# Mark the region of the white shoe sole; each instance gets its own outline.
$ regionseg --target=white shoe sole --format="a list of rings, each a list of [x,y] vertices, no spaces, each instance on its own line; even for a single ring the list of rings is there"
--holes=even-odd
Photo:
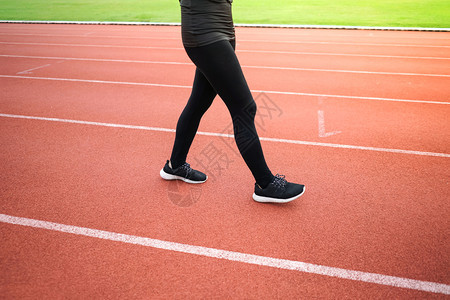
[[[305,191],[306,187],[304,187],[302,193],[299,194],[293,197],[286,199],[274,198],[256,195],[257,194],[253,193],[253,200],[257,202],[264,203],[287,203],[292,201],[300,197]]]
[[[196,181],[190,180],[186,178],[179,176],[166,173],[163,169],[161,169],[160,174],[161,177],[166,180],[181,180],[187,183],[193,184],[197,184],[204,183],[208,178],[206,175],[206,179],[203,181]]]

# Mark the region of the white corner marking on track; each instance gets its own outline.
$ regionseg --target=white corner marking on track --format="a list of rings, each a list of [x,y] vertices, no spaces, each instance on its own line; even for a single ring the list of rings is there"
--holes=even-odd
[[[326,266],[290,260],[262,256],[231,251],[205,247],[166,241],[94,229],[83,227],[62,224],[33,219],[0,214],[0,222],[17,225],[49,230],[83,236],[136,245],[208,257],[243,263],[314,274],[376,284],[421,291],[450,295],[450,285],[445,284],[411,279],[387,275],[358,271]]]
[[[338,131],[326,132],[325,125],[325,114],[323,110],[318,110],[318,123],[319,131],[318,129],[319,135],[319,137],[323,138],[335,135],[341,133],[341,131]]]
[[[326,97],[319,97],[318,102],[319,102],[318,119],[318,127],[319,137],[323,138],[335,135],[343,132],[339,131],[326,132],[325,125],[325,113],[323,108]]]
[[[33,71],[44,68],[52,65],[50,64],[47,64],[33,68],[29,69],[19,72],[15,73],[19,75],[31,74],[34,73],[31,71]]]

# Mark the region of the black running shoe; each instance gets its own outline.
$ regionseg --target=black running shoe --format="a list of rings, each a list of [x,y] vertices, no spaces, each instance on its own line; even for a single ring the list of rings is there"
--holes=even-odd
[[[257,184],[255,184],[255,190],[253,195],[253,199],[258,202],[269,203],[286,203],[294,200],[301,196],[305,192],[305,187],[304,185],[287,182],[284,175],[277,174],[272,181],[267,187],[263,189]]]
[[[169,160],[167,160],[166,164],[160,172],[161,177],[166,180],[181,180],[185,182],[195,184],[202,183],[206,181],[208,177],[203,173],[199,171],[192,169],[188,163],[184,163],[183,165],[179,167],[174,170],[169,166]]]

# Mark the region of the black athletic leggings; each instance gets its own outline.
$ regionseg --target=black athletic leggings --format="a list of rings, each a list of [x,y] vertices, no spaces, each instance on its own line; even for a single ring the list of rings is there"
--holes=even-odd
[[[190,98],[177,123],[175,140],[171,158],[172,167],[176,168],[184,163],[203,114],[207,111],[217,94],[223,99],[232,117],[234,133],[237,146],[244,160],[251,171],[256,181],[260,186],[265,187],[272,180],[273,176],[266,163],[256,130],[254,120],[257,108],[244,76],[240,65],[235,53],[235,41],[220,41],[205,46],[189,48],[185,48],[186,52],[197,68]]]

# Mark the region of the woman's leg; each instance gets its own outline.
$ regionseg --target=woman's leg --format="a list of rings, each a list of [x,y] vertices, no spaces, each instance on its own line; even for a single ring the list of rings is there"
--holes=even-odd
[[[190,147],[197,131],[201,119],[204,113],[205,113],[212,103],[217,94],[216,92],[202,73],[197,68],[195,75],[192,91],[188,102],[179,118],[176,129],[176,136],[170,160],[173,168],[175,169],[184,164]]]
[[[225,41],[221,41],[202,47],[186,48],[186,52],[194,63],[211,85],[224,101],[232,117],[235,137],[237,146],[244,160],[251,171],[256,181],[261,187],[265,187],[271,182],[274,177],[268,167],[265,160],[258,135],[256,131],[254,120],[256,112],[256,104],[249,89],[240,65],[234,51],[234,42]]]

